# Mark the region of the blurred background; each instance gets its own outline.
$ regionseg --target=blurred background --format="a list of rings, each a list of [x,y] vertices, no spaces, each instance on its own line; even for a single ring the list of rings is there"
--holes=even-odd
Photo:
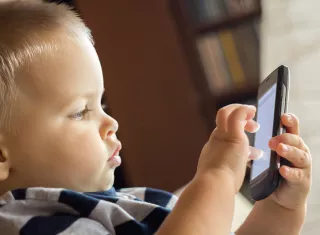
[[[320,43],[319,16],[320,2],[315,0],[281,0],[161,0],[155,1],[145,0],[131,1],[91,0],[57,1],[66,2],[75,7],[92,31],[104,73],[106,93],[103,102],[108,105],[108,112],[119,121],[120,127],[118,134],[123,144],[122,156],[124,164],[117,169],[115,187],[144,186],[159,188],[173,192],[182,187],[191,180],[195,172],[200,151],[214,127],[215,113],[220,107],[234,102],[255,104],[258,83],[280,64],[289,66],[291,73],[291,85],[289,111],[297,114],[301,121],[302,136],[310,148],[314,159],[313,184],[309,200],[308,213],[303,235],[318,235],[320,231],[320,186],[316,183],[320,176],[317,170],[320,164],[316,154],[320,152],[320,138],[317,132],[320,128],[319,120],[320,90],[317,68],[320,60]],[[248,196],[248,176],[244,185],[236,200],[236,213],[233,227],[238,226],[250,211],[253,203]]]

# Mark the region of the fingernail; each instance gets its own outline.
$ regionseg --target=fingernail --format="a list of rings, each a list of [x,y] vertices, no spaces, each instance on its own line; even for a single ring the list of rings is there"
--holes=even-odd
[[[293,119],[292,116],[289,114],[285,115],[287,116],[287,119],[290,123]]]
[[[257,160],[261,158],[262,157],[264,152],[261,150],[250,146],[249,149],[249,158],[253,160]]]
[[[273,139],[270,140],[270,144],[273,146],[274,146],[278,145],[279,141],[278,140],[273,138]]]
[[[285,170],[285,174],[288,175],[289,173],[289,169],[290,168],[286,167],[283,169]]]
[[[254,156],[252,156],[252,159],[255,160],[260,160],[258,159],[262,158],[263,154],[263,151],[260,150],[256,152]]]
[[[252,105],[246,105],[246,107],[250,108],[248,109],[256,110],[256,107]]]
[[[287,152],[289,149],[287,145],[283,144],[282,147],[281,145],[282,151]]]
[[[257,127],[256,127],[255,131],[258,131],[260,129],[260,125],[261,124],[257,123]]]

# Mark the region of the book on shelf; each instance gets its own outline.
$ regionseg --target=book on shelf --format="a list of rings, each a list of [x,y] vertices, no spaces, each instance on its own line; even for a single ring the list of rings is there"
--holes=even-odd
[[[223,0],[227,8],[229,16],[230,15],[234,15],[246,13],[255,11],[258,9],[259,5],[258,6],[259,2],[256,0]],[[215,0],[210,0],[213,1],[217,1]]]
[[[188,12],[189,20],[195,24],[212,23],[219,21],[228,17],[233,16],[239,15],[256,11],[259,6],[258,0],[186,0],[185,3],[187,8],[186,8]]]
[[[248,24],[239,25],[232,30],[235,39],[236,49],[238,52],[240,62],[246,78],[246,84],[257,84],[258,82],[260,67],[260,43],[257,37],[253,23],[246,23]]]
[[[196,0],[198,1],[193,0],[189,0],[187,1],[186,1],[189,13],[190,18],[191,16],[191,21],[196,24],[199,23],[207,23],[209,22],[218,20],[222,18],[226,14],[226,10],[220,1],[210,0]]]
[[[224,55],[220,43],[219,38],[216,33],[212,33],[204,37],[200,38],[197,43],[197,46],[203,66],[204,71],[208,81],[208,85],[212,93],[218,94],[226,90],[231,85],[231,81],[230,74],[228,70]]]
[[[245,87],[247,85],[257,84],[259,76],[260,46],[253,23],[245,23],[236,27],[215,32],[206,34],[199,37],[196,42],[198,51],[207,80],[209,87],[213,94],[217,95],[226,91],[233,89]]]
[[[245,75],[239,58],[239,54],[236,47],[234,38],[231,30],[227,29],[228,30],[224,30],[219,33],[219,37],[221,42],[221,46],[223,49],[224,53],[224,57],[225,57],[227,61],[227,65],[231,74],[233,86],[234,87],[236,88],[241,87],[245,84]]]

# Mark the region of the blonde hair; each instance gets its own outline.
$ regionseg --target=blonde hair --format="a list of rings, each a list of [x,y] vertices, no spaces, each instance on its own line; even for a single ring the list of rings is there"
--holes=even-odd
[[[39,0],[26,0],[22,1],[16,0],[1,0],[0,3],[0,132],[10,128],[10,117],[11,109],[13,108],[11,104],[15,97],[16,85],[16,74],[21,71],[27,63],[32,63],[33,58],[42,53],[53,53],[59,46],[59,41],[71,40],[76,43],[83,41],[84,38],[89,40],[93,44],[91,33],[79,16],[71,7],[64,4],[46,3]]]

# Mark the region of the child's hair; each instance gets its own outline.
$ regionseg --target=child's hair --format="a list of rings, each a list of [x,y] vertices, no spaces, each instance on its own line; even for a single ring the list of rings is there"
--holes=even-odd
[[[60,4],[44,2],[40,0],[1,0],[0,3],[0,133],[4,131],[10,130],[10,115],[12,107],[11,104],[15,98],[16,86],[16,76],[27,64],[31,64],[33,59],[40,54],[47,53],[52,53],[59,48],[59,45],[66,40],[71,40],[77,43],[86,39],[93,43],[90,31],[75,11],[65,4]]]

